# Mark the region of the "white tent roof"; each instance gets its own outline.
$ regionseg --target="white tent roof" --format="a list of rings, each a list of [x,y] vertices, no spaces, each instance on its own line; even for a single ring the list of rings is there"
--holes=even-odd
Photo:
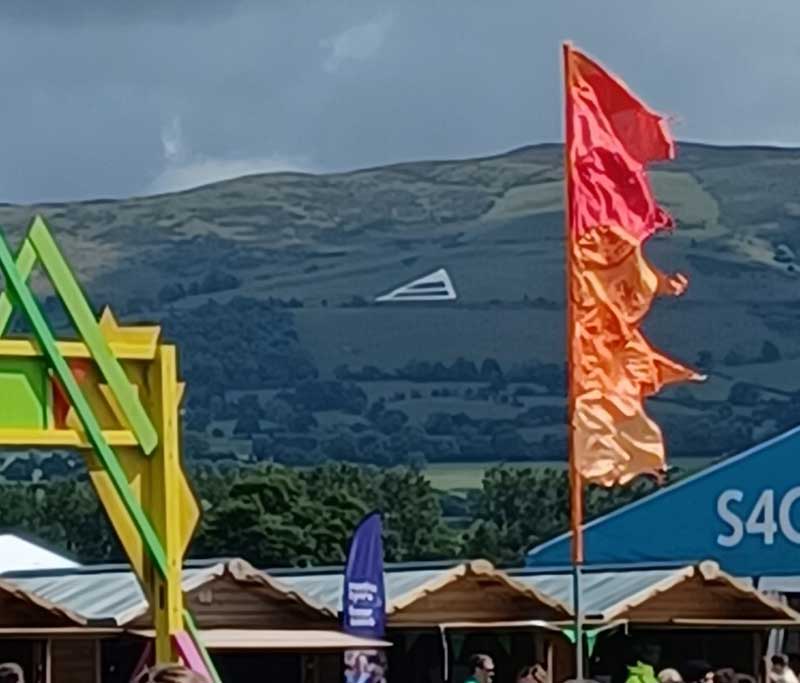
[[[11,534],[0,535],[0,574],[13,571],[21,571],[39,569],[66,569],[78,567],[79,565],[42,547]]]

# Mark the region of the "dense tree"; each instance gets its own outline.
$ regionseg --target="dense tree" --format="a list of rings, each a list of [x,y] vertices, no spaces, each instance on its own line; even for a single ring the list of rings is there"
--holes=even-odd
[[[55,479],[51,481],[34,484],[5,484],[0,486],[0,519],[3,528],[30,534],[81,560],[89,562],[117,561],[123,558],[120,547],[92,488],[87,481]]]
[[[387,410],[380,413],[376,421],[376,424],[379,430],[385,434],[393,434],[401,430],[408,421],[408,417],[404,412],[397,410]]]
[[[327,465],[301,470],[275,465],[228,469],[205,465],[193,468],[191,475],[206,513],[191,552],[196,556],[243,556],[260,566],[273,566],[341,563],[345,556],[347,542],[358,520],[370,510],[382,510],[385,518],[387,559],[391,561],[450,558],[459,552],[457,534],[444,523],[438,497],[423,475],[413,470],[384,470],[347,465]],[[4,528],[29,533],[86,562],[120,561],[124,557],[91,486],[85,481],[74,479],[31,484],[0,484],[0,519]]]
[[[208,294],[239,288],[241,283],[238,277],[232,274],[223,271],[213,270],[207,274],[199,284],[195,288],[199,294]]]
[[[244,436],[248,437],[260,433],[261,427],[257,417],[248,415],[244,415],[237,420],[234,429],[234,435],[239,436]]]
[[[526,549],[565,530],[568,522],[568,493],[566,473],[562,470],[493,468],[486,473],[480,491],[473,492],[463,503],[448,502],[450,511],[473,517],[473,523],[462,535],[444,521],[440,498],[422,473],[413,468],[382,469],[344,464],[325,464],[298,470],[276,464],[242,465],[230,454],[216,461],[193,466],[190,473],[205,513],[191,550],[194,556],[242,556],[262,567],[343,563],[349,538],[358,520],[370,510],[382,510],[385,522],[386,561],[431,560],[462,556],[484,557],[502,564],[519,564]],[[76,477],[33,484],[0,484],[0,519],[4,528],[27,532],[86,562],[122,561],[123,554],[90,484]],[[585,494],[588,518],[633,500],[652,489],[653,483],[642,480],[630,486],[609,490],[590,487]]]
[[[696,364],[699,369],[705,371],[711,371],[714,367],[714,358],[712,352],[709,350],[701,350],[698,354]]]
[[[514,469],[497,467],[486,471],[481,491],[474,501],[474,522],[464,537],[462,551],[465,556],[486,558],[501,564],[519,564],[526,550],[566,530],[569,518],[567,471],[547,468]],[[641,478],[629,486],[610,489],[587,487],[585,503],[587,518],[590,519],[645,495],[653,489],[654,482]],[[674,479],[679,473],[674,471],[669,478]]]
[[[728,400],[730,404],[736,406],[751,407],[756,405],[759,401],[761,397],[761,390],[756,386],[752,384],[744,382],[737,382],[731,387]]]
[[[775,362],[781,360],[781,354],[779,348],[773,343],[769,341],[765,341],[762,346],[761,355],[761,360],[764,362]]]
[[[172,283],[163,286],[159,291],[158,296],[160,302],[164,304],[169,304],[179,300],[186,296],[186,292],[183,285],[179,283]]]
[[[292,386],[298,382],[317,377],[317,370],[309,354],[290,333],[294,331],[294,319],[284,304],[276,300],[263,301],[236,296],[224,305],[210,300],[197,308],[174,310],[164,321],[165,334],[187,350],[183,356],[183,374],[192,392],[198,387],[214,386],[223,389],[257,389]]]
[[[367,395],[358,385],[351,382],[310,380],[299,383],[293,394],[286,394],[286,400],[293,404],[309,411],[327,411],[338,410],[350,414],[361,414],[367,406]]]
[[[451,557],[457,550],[457,537],[443,522],[440,505],[434,491],[421,474],[408,470],[383,470],[345,465],[327,465],[306,470],[269,466],[253,469],[232,481],[226,495],[208,510],[195,552],[213,555],[243,555],[260,566],[271,566],[337,563],[343,562],[349,537],[360,518],[372,509],[383,510],[386,530],[386,554],[389,561]]]

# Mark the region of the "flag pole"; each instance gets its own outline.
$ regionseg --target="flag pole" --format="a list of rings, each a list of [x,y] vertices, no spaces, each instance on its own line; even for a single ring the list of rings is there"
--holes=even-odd
[[[564,176],[565,198],[566,310],[567,384],[567,432],[570,497],[570,524],[572,547],[574,631],[575,635],[575,678],[579,683],[584,680],[584,648],[581,585],[581,568],[584,561],[583,536],[583,482],[574,451],[574,431],[573,422],[575,403],[573,380],[574,374],[573,348],[575,333],[572,284],[573,274],[572,225],[573,190],[570,174],[570,154],[569,145],[573,137],[572,124],[572,105],[570,93],[571,74],[570,43],[563,43],[564,104]]]

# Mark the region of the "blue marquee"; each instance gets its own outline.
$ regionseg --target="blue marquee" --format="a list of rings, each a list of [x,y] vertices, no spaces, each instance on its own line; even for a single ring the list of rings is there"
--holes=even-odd
[[[590,566],[690,564],[704,560],[716,560],[726,572],[740,576],[784,576],[800,574],[800,427],[790,431],[586,525],[584,532],[586,564]],[[570,563],[570,534],[565,534],[529,551],[525,564],[530,567],[562,567]]]

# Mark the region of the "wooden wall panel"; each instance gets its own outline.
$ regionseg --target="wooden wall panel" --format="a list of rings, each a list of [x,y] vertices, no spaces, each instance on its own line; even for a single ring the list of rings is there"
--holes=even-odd
[[[773,611],[758,600],[721,583],[705,582],[701,578],[695,577],[652,597],[642,604],[627,611],[622,617],[635,622],[643,622],[669,624],[674,618],[691,619],[717,619],[721,620],[750,619],[773,619],[777,616]]]
[[[52,641],[51,648],[51,674],[53,683],[101,683],[97,680],[98,658],[98,642],[92,640],[62,639]]]
[[[8,593],[0,593],[0,627],[40,627],[71,626],[75,625],[71,620],[51,613],[44,608]]]
[[[280,593],[260,584],[237,581],[229,576],[223,576],[212,581],[200,588],[193,590],[187,595],[186,604],[192,612],[200,629],[230,628],[291,629],[295,628],[316,629],[337,628],[337,619],[329,617],[286,597]],[[147,615],[134,621],[130,628],[152,628],[151,616]]]
[[[406,625],[435,626],[443,622],[496,621],[524,621],[552,617],[552,609],[531,597],[526,596],[499,580],[482,577],[468,577],[456,581],[418,599],[406,608],[389,615],[388,622],[390,626],[397,627]]]

